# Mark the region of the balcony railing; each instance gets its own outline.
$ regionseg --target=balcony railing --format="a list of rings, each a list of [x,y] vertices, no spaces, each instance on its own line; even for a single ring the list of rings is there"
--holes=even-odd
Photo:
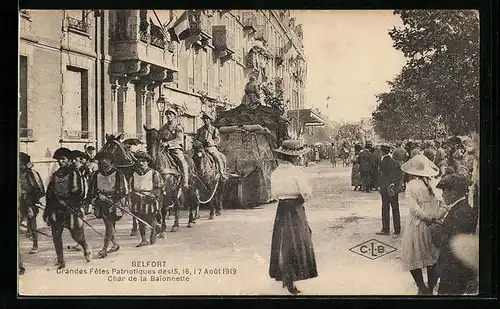
[[[85,19],[81,19],[81,20],[67,16],[68,27],[71,29],[74,29],[83,32],[88,33],[89,31],[89,24],[87,20]]]
[[[151,39],[151,35],[144,30],[141,30],[140,33],[140,41],[144,42],[149,44]]]
[[[33,137],[33,130],[28,128],[20,128],[20,138],[25,138],[32,139]]]
[[[140,33],[140,41],[163,49],[167,47],[168,47],[168,45],[166,41],[163,37],[157,36],[150,34],[143,30],[141,30]]]
[[[94,137],[94,132],[90,131],[79,131],[67,130],[63,130],[61,138],[64,140],[70,140],[89,139],[93,139]]]
[[[145,137],[144,134],[140,133],[134,133],[124,132],[123,134],[122,132],[121,138],[122,140],[131,139],[136,138],[134,139],[144,140]]]
[[[205,38],[208,39],[212,38],[212,27],[211,22],[207,15],[200,10],[189,10],[188,13],[188,18],[191,35],[201,35]]]

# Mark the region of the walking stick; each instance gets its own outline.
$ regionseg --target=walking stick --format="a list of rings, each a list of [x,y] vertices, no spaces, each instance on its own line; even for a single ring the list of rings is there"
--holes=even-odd
[[[115,205],[115,206],[131,216],[144,224],[148,227],[152,229],[153,229],[153,227],[137,216],[133,214],[128,210],[124,208],[120,207],[122,206]]]
[[[104,238],[104,235],[103,235],[99,232],[91,225],[81,216],[73,209],[70,207],[66,205],[65,207],[70,210],[73,214],[79,218],[96,233],[100,236]]]
[[[38,233],[47,237],[52,238],[52,236],[45,233],[36,229],[34,231]],[[28,229],[28,226],[24,225],[26,224],[21,223],[20,226]]]

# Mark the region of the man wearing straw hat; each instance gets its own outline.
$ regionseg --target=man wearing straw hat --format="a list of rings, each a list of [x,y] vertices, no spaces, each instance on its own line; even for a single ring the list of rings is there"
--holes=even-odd
[[[170,108],[165,111],[165,113],[167,120],[166,124],[160,128],[160,134],[162,141],[163,147],[164,145],[177,162],[177,164],[181,167],[181,171],[183,176],[183,187],[189,187],[188,168],[188,164],[184,156],[183,148],[184,138],[184,130],[181,124],[176,123],[175,119],[178,114],[175,108]]]
[[[317,277],[317,270],[312,240],[312,234],[307,221],[304,204],[312,195],[311,189],[306,182],[306,175],[298,165],[300,164],[300,156],[304,155],[310,150],[304,147],[301,140],[287,140],[282,143],[281,147],[275,150],[280,160],[279,165],[271,176],[271,188],[273,196],[279,200],[273,228],[269,273],[270,277],[283,282],[283,287],[287,288],[290,293],[294,295],[302,293],[295,285],[295,281],[304,280]]]

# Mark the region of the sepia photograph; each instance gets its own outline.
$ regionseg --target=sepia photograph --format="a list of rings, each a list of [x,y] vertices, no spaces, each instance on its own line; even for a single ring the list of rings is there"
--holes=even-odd
[[[479,295],[479,207],[480,18],[478,10],[210,10],[206,9],[170,10],[160,9],[140,10],[19,10],[18,105],[18,297],[38,296],[412,296]]]

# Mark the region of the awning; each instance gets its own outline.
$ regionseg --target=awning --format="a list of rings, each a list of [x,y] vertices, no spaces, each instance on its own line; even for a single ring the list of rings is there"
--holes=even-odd
[[[297,113],[299,116],[299,121],[307,126],[322,126],[326,124],[326,120],[318,113],[312,109],[301,109],[299,110],[289,110],[288,113],[288,117],[293,118],[297,118]]]

